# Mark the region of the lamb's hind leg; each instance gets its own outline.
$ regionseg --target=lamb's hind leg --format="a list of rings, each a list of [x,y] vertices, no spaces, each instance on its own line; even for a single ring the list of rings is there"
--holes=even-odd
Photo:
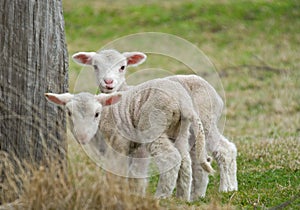
[[[191,159],[189,154],[185,154],[182,158],[182,161],[178,176],[177,182],[176,195],[179,198],[183,199],[187,201],[190,201],[190,196],[192,180],[192,176]]]
[[[233,191],[238,190],[237,174],[237,167],[236,162],[237,150],[235,145],[231,142],[230,142],[215,129],[213,132],[210,132],[209,146],[211,151],[212,151],[213,156],[216,160],[220,169],[220,184],[219,191],[224,192]]]
[[[188,140],[190,135],[189,130],[191,124],[189,120],[187,119],[183,119],[183,117],[181,121],[180,132],[175,143],[175,147],[177,148],[180,153],[182,160],[178,176],[177,182],[176,195],[177,197],[185,200],[188,201],[190,200],[190,196],[192,181],[192,166],[191,168],[192,163],[191,158],[189,152],[189,142]]]
[[[191,197],[191,201],[194,201],[200,198],[201,197],[205,197],[206,192],[208,183],[209,183],[209,173],[204,170],[201,166],[201,164],[199,160],[196,156],[197,154],[195,150],[195,145],[193,145],[191,150],[190,153],[192,160],[192,175],[193,179],[192,180]]]
[[[170,141],[167,136],[162,136],[157,139],[151,143],[147,145],[148,150],[155,161],[160,173],[160,175],[155,197],[159,198],[163,198],[170,197],[175,187],[179,169],[180,169],[181,160],[181,156],[178,151]]]

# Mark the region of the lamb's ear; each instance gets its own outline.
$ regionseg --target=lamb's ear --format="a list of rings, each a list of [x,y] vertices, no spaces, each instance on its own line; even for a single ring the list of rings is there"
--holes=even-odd
[[[92,65],[92,61],[93,57],[97,54],[94,52],[80,52],[73,54],[73,56],[72,57],[75,62],[82,65]]]
[[[130,66],[137,66],[141,64],[145,61],[147,57],[144,53],[138,52],[125,52],[122,54],[126,57],[127,61],[127,65]]]
[[[95,99],[101,104],[103,105],[101,106],[107,106],[112,105],[117,103],[121,100],[122,96],[122,94],[120,93],[116,93],[112,94],[100,94],[95,96]]]
[[[64,105],[70,101],[70,100],[75,96],[69,93],[58,94],[52,93],[45,93],[45,97],[48,98],[46,99],[56,104],[60,105]]]

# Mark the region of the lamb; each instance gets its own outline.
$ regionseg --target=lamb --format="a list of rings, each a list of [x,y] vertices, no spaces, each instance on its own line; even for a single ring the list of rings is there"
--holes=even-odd
[[[225,192],[238,190],[238,185],[236,173],[237,169],[236,162],[237,150],[235,144],[227,140],[218,130],[217,123],[221,115],[223,108],[223,102],[221,98],[212,86],[207,81],[200,77],[195,75],[178,75],[166,77],[167,79],[178,82],[187,90],[193,100],[193,103],[201,117],[202,122],[205,130],[207,151],[211,153],[218,164],[220,171],[220,182],[219,191]],[[74,61],[82,65],[93,66],[96,76],[97,83],[102,93],[110,93],[120,91],[129,90],[133,86],[127,86],[125,78],[126,68],[139,65],[145,61],[147,57],[144,53],[138,52],[127,52],[121,53],[115,50],[103,50],[97,53],[93,52],[81,52],[77,53],[72,56]],[[195,148],[192,148],[191,152],[193,173],[192,195],[192,199],[205,196],[207,185],[209,180],[208,175],[197,163],[194,158]]]
[[[194,109],[192,100],[184,88],[179,83],[164,79],[156,79],[134,87],[127,91],[110,94],[102,94],[95,96],[89,93],[81,93],[74,95],[67,93],[62,94],[46,93],[45,95],[49,101],[66,107],[70,122],[72,132],[79,143],[84,144],[88,143],[96,133],[98,129],[107,143],[116,151],[128,157],[134,154],[139,147],[144,147],[151,156],[155,157],[159,169],[161,173],[156,193],[156,197],[160,198],[169,197],[175,187],[177,180],[177,196],[181,198],[189,201],[191,188],[192,176],[191,160],[189,152],[190,148],[189,136],[191,131],[195,137],[195,144],[196,150],[195,157],[200,166],[208,173],[212,173],[213,170],[206,158],[205,141],[205,136],[201,121],[198,114]],[[123,169],[128,172],[128,167]],[[122,162],[119,166],[125,165]]]

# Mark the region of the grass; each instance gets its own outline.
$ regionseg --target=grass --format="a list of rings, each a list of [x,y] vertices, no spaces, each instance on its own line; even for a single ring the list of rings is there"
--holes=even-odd
[[[214,63],[219,73],[226,95],[226,118],[225,135],[238,145],[238,174],[239,192],[221,194],[217,192],[219,176],[212,177],[209,185],[207,198],[198,201],[188,205],[192,207],[216,202],[221,205],[229,205],[239,209],[250,208],[267,208],[276,206],[299,194],[300,188],[299,174],[300,162],[298,152],[300,148],[300,84],[299,61],[300,4],[296,1],[237,1],[231,0],[219,1],[166,1],[162,4],[158,1],[150,1],[146,4],[135,1],[127,4],[122,1],[115,1],[115,3],[99,2],[90,0],[83,3],[75,0],[64,1],[65,7],[66,30],[70,54],[79,51],[94,51],[99,49],[107,43],[117,38],[134,33],[153,31],[173,34],[181,37],[197,45]],[[175,62],[163,59],[159,60],[150,55],[143,68],[154,66],[158,63],[163,65],[164,69],[173,69],[173,73],[189,73],[187,69]],[[297,200],[287,207],[291,209],[298,208],[300,200],[299,195]],[[70,66],[72,72],[79,72],[81,68],[77,66],[71,61]],[[153,193],[156,179],[152,178]],[[83,4],[79,8],[76,4]],[[134,68],[129,74],[134,73]]]
[[[190,203],[186,203],[173,198],[157,202],[150,197],[142,199],[131,197],[125,209],[151,208],[210,209],[265,209],[277,206],[289,200],[293,200],[285,209],[299,209],[300,203],[300,90],[300,3],[295,0],[279,1],[251,0],[182,1],[178,0],[166,1],[151,0],[146,3],[137,0],[129,1],[63,0],[67,42],[70,55],[79,51],[96,51],[106,44],[120,37],[141,32],[160,32],[173,34],[183,38],[194,44],[206,54],[215,65],[220,76],[225,93],[226,105],[226,123],[224,135],[236,144],[238,149],[238,171],[239,191],[230,193],[218,193],[218,174],[211,178],[206,198]],[[54,185],[62,189],[63,194],[55,190],[51,195],[64,202],[73,201],[70,205],[65,206],[58,202],[56,208],[59,204],[67,208],[93,208],[93,204],[108,203],[114,204],[113,193],[123,201],[128,198],[119,191],[110,190],[103,180],[103,171],[95,166],[72,139],[69,142],[69,164],[72,169],[70,173],[73,177],[72,184]],[[190,73],[188,68],[171,59],[150,55],[141,68],[160,66],[174,74]],[[70,91],[74,91],[80,75],[85,74],[91,80],[91,71],[86,70],[70,61]],[[26,200],[40,192],[40,188],[45,187],[45,182],[35,184],[36,188],[24,195]],[[150,184],[149,194],[154,193],[157,177],[152,177]],[[47,199],[44,203],[36,202],[45,209],[54,209]],[[129,70],[128,75],[139,72],[138,68]],[[42,172],[37,172],[37,177],[41,176],[48,180]],[[86,88],[94,91],[93,82]],[[51,188],[51,184],[54,180],[50,179],[46,189]],[[115,186],[121,186],[117,180]],[[107,197],[107,201],[100,200]]]

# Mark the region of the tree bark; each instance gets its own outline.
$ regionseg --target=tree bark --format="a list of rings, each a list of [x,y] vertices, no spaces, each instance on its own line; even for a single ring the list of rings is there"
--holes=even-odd
[[[33,165],[47,164],[53,160],[60,160],[64,162],[66,151],[66,124],[64,111],[60,108],[53,105],[47,102],[44,96],[44,92],[55,92],[59,93],[67,91],[68,81],[68,58],[65,40],[64,25],[61,0],[1,0],[0,3],[0,183],[7,179],[6,160],[18,159],[20,162],[33,163]],[[0,186],[0,194],[4,194],[4,188]]]

